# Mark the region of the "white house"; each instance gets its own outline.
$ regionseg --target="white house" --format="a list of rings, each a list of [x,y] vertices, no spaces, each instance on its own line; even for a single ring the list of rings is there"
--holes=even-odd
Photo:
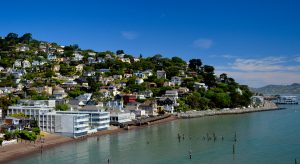
[[[16,61],[15,59],[14,66],[15,67],[22,67],[22,60],[21,59],[17,59]]]
[[[132,118],[133,120],[135,118],[135,114],[130,112],[124,112],[115,110],[111,112],[110,115],[110,123],[114,125],[118,125],[124,123],[132,121]]]
[[[55,99],[63,99],[67,97],[68,95],[62,87],[57,86],[55,87],[54,88],[52,93],[52,97]]]
[[[55,54],[51,53],[50,52],[47,56],[47,59],[51,61],[58,59],[57,58],[57,56]]]
[[[18,46],[16,49],[17,52],[22,52],[29,51],[29,47],[26,45],[20,45],[22,46]]]
[[[96,63],[96,61],[94,57],[88,57],[87,59],[89,64]]]
[[[238,88],[235,90],[238,94],[243,95],[243,93],[241,89],[239,88]]]
[[[135,84],[141,84],[145,81],[141,78],[136,78],[135,80]]]
[[[113,75],[113,78],[119,80],[121,80],[122,79],[122,75]]]
[[[194,88],[197,89],[204,88],[206,91],[208,88],[209,87],[204,84],[206,83],[204,83],[195,82],[194,84]]]
[[[31,67],[31,63],[27,60],[25,60],[21,63],[23,64],[23,68],[27,68]]]
[[[130,58],[122,58],[120,59],[122,62],[131,63]]]
[[[139,78],[144,78],[142,79],[146,78],[146,75],[141,71],[136,71],[138,72],[134,72],[133,75]]]
[[[74,57],[73,58],[74,61],[80,61],[84,58],[83,57],[79,52],[75,51],[73,54]]]
[[[165,97],[168,97],[178,99],[178,91],[176,90],[167,90],[165,93]]]
[[[110,97],[110,91],[109,91],[106,89],[100,89],[99,91],[103,96],[105,98]]]
[[[105,63],[106,61],[104,58],[98,57],[96,61],[96,62],[101,63]]]
[[[163,70],[157,70],[157,74],[156,72],[157,78],[161,78],[166,79],[166,72]]]
[[[91,56],[95,56],[97,54],[94,52],[88,52],[88,55]]]
[[[182,82],[181,79],[181,77],[175,76],[174,75],[171,79],[171,83],[172,81],[175,85],[179,85],[180,86]]]
[[[153,76],[153,74],[152,70],[146,70],[142,72],[144,73],[146,77]]]
[[[77,72],[82,72],[83,70],[84,65],[82,64],[78,64],[80,65],[75,66]]]
[[[39,66],[40,64],[40,62],[36,60],[35,59],[32,63],[32,66]]]

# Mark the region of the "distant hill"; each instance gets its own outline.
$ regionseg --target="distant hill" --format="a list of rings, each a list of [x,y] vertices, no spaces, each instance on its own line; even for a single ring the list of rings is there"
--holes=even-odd
[[[253,92],[267,94],[300,94],[300,84],[298,83],[294,83],[290,85],[269,85],[259,88],[251,88],[252,93]]]

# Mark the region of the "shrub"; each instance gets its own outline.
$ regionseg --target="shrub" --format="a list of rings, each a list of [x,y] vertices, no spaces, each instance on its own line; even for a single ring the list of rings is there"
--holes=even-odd
[[[13,137],[13,133],[9,131],[6,131],[4,135],[4,139],[7,140],[11,140]]]
[[[4,139],[0,138],[0,146],[2,146],[3,140]]]
[[[40,133],[40,128],[38,127],[36,127],[32,129],[32,133],[33,132],[37,135],[41,134]]]

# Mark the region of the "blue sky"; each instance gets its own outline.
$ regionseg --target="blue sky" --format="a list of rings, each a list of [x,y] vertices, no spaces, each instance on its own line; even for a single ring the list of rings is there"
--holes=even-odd
[[[47,41],[56,42],[63,45],[78,44],[84,49],[89,48],[99,51],[123,49],[127,53],[137,56],[141,53],[144,57],[159,54],[167,57],[178,56],[186,60],[193,58],[200,58],[206,64],[215,66],[217,73],[227,72],[229,76],[234,77],[238,82],[255,87],[263,86],[269,84],[288,84],[300,81],[300,1],[282,0],[261,0],[257,1],[223,0],[196,1],[188,0],[181,1],[161,0],[138,0],[116,1],[88,0],[82,1],[70,0],[60,1],[56,0],[48,1],[33,0],[25,1],[11,1],[1,2],[0,30],[0,36],[6,36],[10,31],[21,35],[27,32],[32,33],[34,38]]]

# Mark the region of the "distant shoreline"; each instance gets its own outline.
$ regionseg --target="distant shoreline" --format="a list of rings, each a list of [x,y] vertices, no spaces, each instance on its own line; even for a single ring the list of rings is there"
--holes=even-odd
[[[247,113],[260,112],[267,111],[280,110],[284,108],[275,107],[277,108],[251,108],[239,109],[221,110],[216,110],[198,111],[188,112],[184,113],[180,113],[178,114],[178,118],[186,119],[189,118],[195,118],[209,116],[222,115],[226,115],[243,114]]]
[[[35,143],[17,143],[17,144],[0,147],[0,163],[10,162],[20,158],[23,158],[37,153],[41,153],[46,150],[65,144],[84,140],[91,137],[100,137],[100,136],[116,134],[133,130],[140,129],[154,125],[157,125],[180,119],[196,118],[209,116],[226,115],[241,114],[255,112],[278,110],[283,109],[276,106],[271,107],[251,108],[240,109],[218,110],[196,111],[191,111],[184,113],[178,113],[177,116],[173,115],[164,119],[155,121],[147,125],[135,126],[130,126],[129,130],[122,128],[117,128],[109,130],[99,131],[99,132],[82,137],[78,138],[72,138],[58,135],[54,134],[47,134],[45,137],[45,142],[42,147],[41,151],[41,144],[39,140]]]

